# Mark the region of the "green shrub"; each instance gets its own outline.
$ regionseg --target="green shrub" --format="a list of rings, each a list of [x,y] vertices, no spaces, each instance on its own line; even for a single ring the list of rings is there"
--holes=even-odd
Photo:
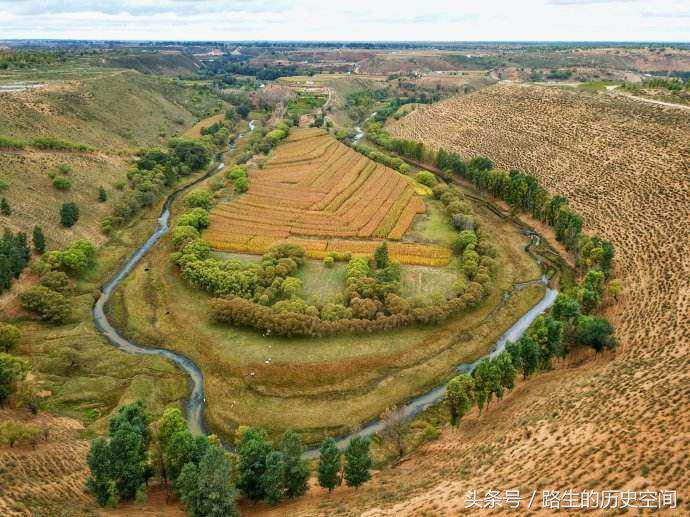
[[[9,420],[1,423],[0,426],[0,443],[8,445],[12,447],[19,443],[36,443],[42,431],[37,426],[16,421]]]
[[[78,275],[85,271],[92,263],[95,256],[95,247],[87,240],[81,239],[70,243],[68,247],[61,251],[58,250],[50,251],[43,256],[42,260],[49,264],[52,269],[59,269],[73,275]]]
[[[7,137],[0,136],[0,148],[5,149],[16,149],[14,150],[24,149],[26,145],[25,143],[18,140]]]
[[[195,208],[199,207],[210,211],[212,204],[212,195],[210,191],[201,189],[196,189],[189,193],[185,199],[186,205],[191,208]]]
[[[0,192],[7,190],[9,188],[9,184],[8,182],[4,180],[0,180]]]
[[[249,188],[249,181],[247,177],[246,176],[244,177],[240,177],[235,180],[234,181],[234,188],[237,193],[246,193]]]
[[[187,225],[177,225],[172,232],[172,236],[173,244],[178,248],[190,242],[199,238],[200,234],[197,228]]]
[[[453,250],[454,254],[458,255],[462,255],[468,245],[472,245],[473,246],[477,244],[477,236],[473,231],[469,230],[462,230],[454,240],[451,245]]]
[[[72,168],[70,165],[62,163],[58,165],[58,172],[64,175],[69,174],[72,172]]]
[[[274,144],[275,144],[287,137],[287,132],[280,129],[275,129],[271,131],[266,135],[266,138]]]
[[[71,188],[71,182],[70,180],[66,178],[61,176],[57,176],[52,180],[53,187],[59,190],[67,190]]]
[[[199,230],[206,228],[209,224],[208,212],[202,208],[198,207],[181,215],[177,222],[178,226],[191,226]]]
[[[47,150],[77,151],[84,152],[92,150],[88,146],[58,139],[53,137],[41,137],[33,140],[32,145],[38,149]]]
[[[434,174],[428,171],[421,171],[416,174],[416,180],[420,183],[426,186],[431,187],[437,184],[437,180]]]
[[[14,348],[18,344],[20,340],[21,336],[19,329],[13,325],[4,323],[0,323],[0,352],[7,352]]]
[[[233,165],[229,170],[227,173],[227,178],[233,180],[233,181],[240,177],[246,177],[247,175],[245,168],[239,165]]]
[[[68,318],[70,314],[70,303],[65,296],[42,285],[35,285],[20,295],[20,299],[22,306],[26,309],[39,315],[40,319],[56,324],[64,323]]]
[[[328,268],[333,268],[335,260],[333,256],[329,255],[325,257],[324,256],[323,262],[325,267]]]

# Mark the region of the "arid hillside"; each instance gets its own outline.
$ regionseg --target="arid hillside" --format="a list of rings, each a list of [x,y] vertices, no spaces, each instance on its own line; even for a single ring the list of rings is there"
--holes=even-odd
[[[29,426],[39,434],[29,444],[29,440],[20,441],[12,447],[0,443],[0,508],[0,514],[7,516],[34,515],[36,510],[67,515],[79,513],[76,508],[90,503],[88,495],[84,492],[84,481],[87,473],[86,460],[89,443],[83,436],[84,428],[77,420],[41,413],[33,418],[27,410],[0,410],[0,421]],[[59,509],[66,499],[70,501],[74,513],[63,511]]]
[[[685,112],[645,105],[601,95],[595,96],[530,86],[500,85],[421,109],[404,118],[391,129],[394,134],[459,152],[465,157],[487,155],[501,167],[528,170],[538,175],[551,192],[564,194],[584,217],[586,228],[614,242],[617,250],[617,272],[626,286],[619,304],[610,310],[621,345],[615,355],[558,365],[557,369],[520,385],[503,403],[493,406],[481,419],[471,416],[455,431],[445,430],[441,439],[419,450],[399,466],[385,470],[356,492],[339,488],[326,505],[321,498],[292,509],[294,514],[327,514],[337,510],[370,515],[452,515],[463,512],[467,491],[520,488],[527,495],[533,490],[600,490],[613,489],[678,490],[680,514],[690,511],[690,368],[690,116]]]
[[[128,162],[136,148],[155,145],[165,145],[168,139],[192,125],[195,119],[215,107],[218,100],[206,92],[195,92],[171,80],[144,76],[131,70],[104,73],[81,81],[55,82],[34,90],[0,94],[0,136],[25,144],[22,149],[0,148],[0,179],[8,185],[0,194],[7,199],[12,209],[11,216],[0,215],[0,226],[30,233],[34,225],[41,225],[48,238],[50,248],[78,238],[87,238],[98,245],[106,239],[100,230],[100,220],[112,210],[112,204],[120,195],[117,184],[126,180]],[[76,202],[81,208],[80,220],[73,228],[60,227],[58,207],[64,202]],[[51,138],[88,147],[87,151],[37,148],[33,140],[37,138]],[[53,186],[54,178],[61,176],[69,182],[71,187],[62,190]],[[99,186],[108,192],[108,203],[97,203]]]

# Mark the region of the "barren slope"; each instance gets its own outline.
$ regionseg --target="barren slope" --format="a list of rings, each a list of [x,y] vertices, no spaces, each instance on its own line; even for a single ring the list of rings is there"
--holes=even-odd
[[[82,437],[84,428],[77,420],[41,413],[33,418],[26,410],[13,411],[0,409],[0,421],[10,420],[21,421],[37,427],[41,430],[48,429],[47,439],[41,436],[35,448],[28,444],[17,445],[13,448],[0,445],[0,514],[5,516],[24,515],[35,515],[35,511],[57,512],[62,515],[78,514],[76,507],[89,503],[90,499],[84,491],[84,482],[87,473],[86,460],[89,442]],[[66,501],[70,501],[71,511],[59,509]]]
[[[467,490],[522,488],[523,494],[530,489],[677,489],[682,511],[689,511],[690,463],[690,376],[689,372],[690,324],[690,115],[631,102],[543,88],[501,85],[422,109],[404,118],[392,129],[395,134],[457,151],[466,157],[484,153],[502,166],[526,169],[537,174],[552,193],[563,193],[583,215],[588,229],[614,241],[618,253],[617,267],[626,289],[613,315],[621,345],[615,356],[574,365],[534,378],[479,420],[474,417],[465,420],[458,431],[449,431],[397,467],[385,471],[357,492],[341,489],[329,501],[307,500],[292,513],[314,514],[346,509],[356,514],[369,508],[371,514],[447,515],[463,511]]]

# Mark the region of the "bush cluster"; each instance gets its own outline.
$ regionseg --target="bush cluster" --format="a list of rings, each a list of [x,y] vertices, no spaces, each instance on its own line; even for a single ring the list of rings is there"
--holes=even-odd
[[[151,206],[158,200],[164,189],[171,186],[177,182],[179,178],[200,170],[207,166],[210,162],[211,156],[211,146],[207,141],[177,138],[170,141],[167,149],[152,148],[140,150],[137,154],[137,160],[127,173],[127,178],[130,189],[118,201],[114,206],[112,215],[102,227],[105,231],[128,221],[143,207]]]

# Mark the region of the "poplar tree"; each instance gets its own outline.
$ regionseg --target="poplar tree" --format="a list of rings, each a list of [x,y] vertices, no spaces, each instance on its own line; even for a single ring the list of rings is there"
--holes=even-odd
[[[345,455],[344,478],[348,486],[357,488],[371,478],[370,468],[373,462],[370,453],[370,442],[366,437],[353,437],[345,451]]]
[[[40,226],[34,226],[32,234],[33,246],[35,251],[40,254],[44,253],[46,249],[46,241],[45,236]]]
[[[462,374],[455,377],[448,382],[445,399],[450,411],[451,419],[451,425],[457,426],[461,418],[470,412],[474,401],[475,383],[473,378],[467,374]]]
[[[284,454],[285,466],[285,484],[286,494],[288,498],[294,498],[302,495],[306,493],[308,489],[308,481],[310,474],[309,462],[302,458],[303,450],[302,442],[300,434],[293,430],[289,430],[284,433],[281,443],[281,450]]]
[[[320,455],[317,473],[319,485],[323,488],[327,488],[330,492],[335,488],[340,485],[341,481],[340,473],[341,471],[341,454],[337,447],[335,440],[329,437],[324,440],[319,451]]]

